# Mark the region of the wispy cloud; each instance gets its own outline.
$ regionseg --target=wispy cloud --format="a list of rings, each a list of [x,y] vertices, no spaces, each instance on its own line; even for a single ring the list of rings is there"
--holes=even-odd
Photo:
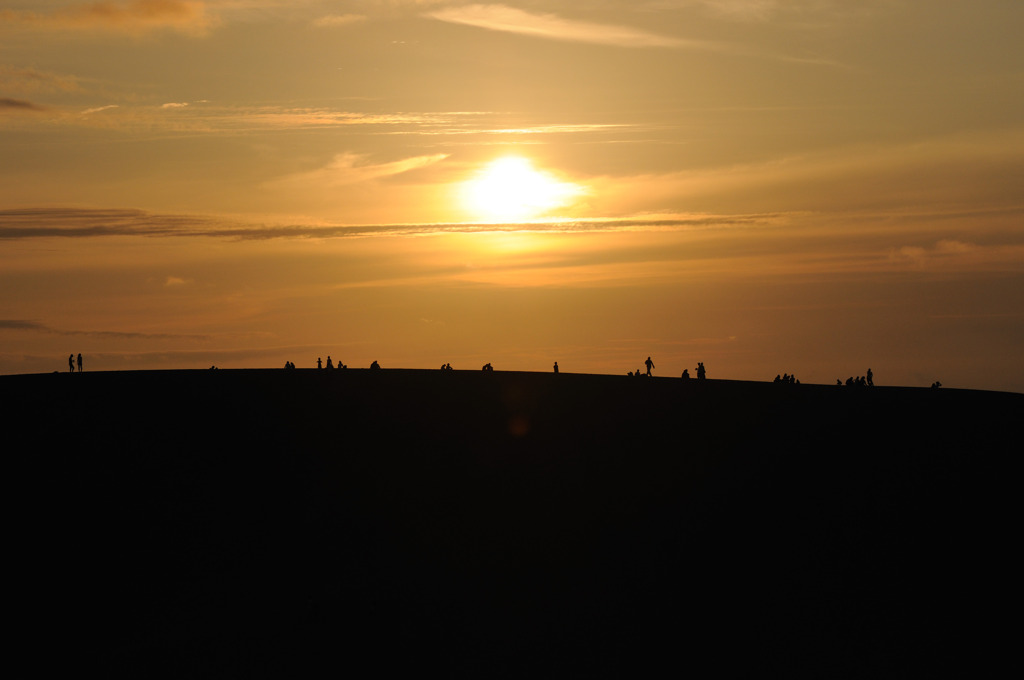
[[[284,238],[334,238],[419,235],[442,233],[523,232],[568,233],[627,231],[690,231],[715,229],[762,228],[776,224],[786,216],[779,214],[718,215],[654,215],[613,219],[555,220],[499,224],[485,223],[368,224],[362,225],[314,224],[281,224],[261,225],[216,217],[163,214],[127,209],[38,208],[0,210],[0,239],[59,238],[92,238],[116,236],[175,237],[204,237],[243,240],[262,240]],[[367,167],[364,177],[383,177],[429,164],[421,158]],[[352,162],[349,158],[339,162],[344,169]]]
[[[358,23],[366,20],[366,16],[358,14],[344,14],[342,15],[330,15],[319,17],[312,22],[315,27],[322,28],[334,28]]]
[[[228,221],[210,218],[149,213],[141,210],[121,209],[104,210],[100,209],[46,208],[42,209],[24,209],[0,210],[0,239],[17,239],[43,237],[69,237],[73,238],[130,235],[144,236],[207,235],[228,235],[235,224]]]
[[[0,111],[4,110],[23,111],[43,111],[43,108],[29,101],[6,98],[0,98]]]
[[[118,108],[118,105],[105,105],[103,106],[91,108],[81,111],[81,116],[86,116],[108,110]]]
[[[22,68],[0,65],[0,89],[9,92],[21,93],[42,92],[77,92],[82,90],[77,77],[52,73],[30,68]]]
[[[779,10],[780,4],[779,0],[696,0],[696,2],[715,13],[729,18],[747,21],[754,20],[760,21],[767,20]]]
[[[630,243],[649,244],[631,255],[619,247],[612,253],[595,249],[597,260],[575,260],[568,252],[543,250],[543,257],[533,264],[510,260],[486,265],[486,276],[499,282],[507,264],[508,283],[515,283],[523,267],[565,269],[567,278],[670,279],[712,272],[758,272],[784,276],[909,272],[943,273],[1024,271],[1024,245],[1015,229],[1024,208],[1013,210],[922,213],[843,213],[657,214],[605,219],[549,220],[498,224],[488,223],[346,224],[302,222],[263,224],[217,217],[150,213],[145,211],[54,208],[0,210],[0,240],[22,240],[42,238],[93,239],[112,237],[204,238],[240,242],[402,238],[461,234],[520,234],[529,236],[630,235]],[[30,320],[12,319],[0,322],[0,329],[74,333],[49,329]],[[171,274],[157,281],[165,289],[180,289],[192,281]],[[966,228],[977,229],[979,224],[991,225],[969,241],[959,236]],[[458,277],[484,276],[483,271],[458,271]],[[602,267],[589,273],[580,267],[598,262]],[[644,262],[643,274],[635,271],[637,262]],[[922,225],[927,225],[929,237],[922,239]],[[350,285],[371,285],[364,281]]]
[[[47,330],[46,326],[38,322],[26,320],[20,320],[0,319],[0,329],[15,330]]]
[[[656,48],[711,47],[713,43],[702,41],[686,40],[658,34],[627,26],[587,22],[564,18],[553,13],[532,13],[512,7],[492,4],[475,4],[463,6],[448,7],[427,13],[430,18],[446,22],[467,25],[490,30],[514,33],[545,39],[607,45],[630,48]]]
[[[199,0],[134,0],[115,2],[114,1],[80,2],[42,12],[22,10],[0,10],[0,23],[52,30],[99,30],[138,34],[160,29],[168,29],[190,34],[205,34],[213,24],[213,20],[206,10],[206,3]]]
[[[692,7],[697,7],[709,14],[726,20],[742,22],[764,22],[785,17],[791,20],[797,20],[804,26],[820,26],[823,21],[836,20],[870,12],[874,9],[873,5],[881,4],[883,8],[886,3],[868,0],[856,3],[842,2],[838,0],[651,0],[644,5],[650,8],[664,10],[673,10]]]
[[[11,319],[0,319],[0,330],[10,330],[31,331],[66,336],[81,336],[111,339],[188,339],[197,340],[205,339],[209,336],[198,334],[183,334],[151,333],[116,331],[63,329],[55,328],[43,323],[29,320]]]
[[[365,157],[357,154],[345,153],[336,155],[328,165],[312,171],[294,174],[275,181],[275,185],[288,184],[331,186],[340,186],[393,176],[430,166],[440,162],[447,158],[449,154],[438,154],[414,157],[381,164],[364,164]]]

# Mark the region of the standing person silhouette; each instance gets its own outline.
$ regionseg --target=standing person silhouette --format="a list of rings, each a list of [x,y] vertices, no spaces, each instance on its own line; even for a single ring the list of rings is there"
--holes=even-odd
[[[868,386],[873,386],[873,374],[871,368],[867,369],[866,377],[866,381]]]
[[[80,352],[77,356],[77,367],[79,373],[83,372],[83,358],[81,353]],[[870,368],[869,371],[870,373]]]
[[[555,361],[553,366],[553,370],[556,375],[559,371],[557,361]]]
[[[317,362],[317,367],[318,369],[322,369],[323,367],[322,362],[322,358],[318,357]]]
[[[72,355],[69,355],[69,372],[73,373],[75,369],[74,360],[74,354],[70,354]]]
[[[704,380],[706,377],[706,373],[705,368],[703,362],[698,362],[697,371],[697,376],[698,380]]]
[[[645,361],[646,370],[646,374],[649,378],[652,374],[651,372],[654,365],[650,356]]]

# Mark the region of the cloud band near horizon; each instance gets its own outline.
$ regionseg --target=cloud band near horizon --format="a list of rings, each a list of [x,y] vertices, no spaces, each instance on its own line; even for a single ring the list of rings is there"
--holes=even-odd
[[[730,227],[752,227],[768,225],[785,218],[784,214],[772,213],[733,215],[658,215],[605,219],[546,220],[503,223],[468,222],[464,223],[384,224],[347,225],[329,224],[295,224],[261,225],[209,216],[160,214],[135,209],[28,208],[0,210],[0,240],[18,240],[38,238],[92,238],[126,236],[161,237],[199,237],[250,240],[400,236],[440,233],[526,232],[572,233],[649,230],[691,230]]]

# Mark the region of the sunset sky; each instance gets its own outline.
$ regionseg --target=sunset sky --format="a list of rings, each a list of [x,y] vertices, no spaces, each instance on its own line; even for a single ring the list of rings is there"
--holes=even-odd
[[[830,383],[873,370],[877,384],[1024,390],[1024,3],[1019,0],[553,0],[494,4],[436,0],[0,0],[0,374],[67,370],[67,355],[82,352],[86,370],[315,366],[317,357],[389,367],[528,370],[625,374],[652,356],[656,375],[675,376],[703,361],[711,378],[768,380],[785,371],[806,382]]]

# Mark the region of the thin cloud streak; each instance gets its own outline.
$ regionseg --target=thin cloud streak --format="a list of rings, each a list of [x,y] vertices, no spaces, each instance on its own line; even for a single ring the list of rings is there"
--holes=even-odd
[[[86,126],[148,133],[159,132],[178,134],[241,134],[269,131],[308,130],[360,127],[367,134],[416,136],[450,136],[489,135],[497,137],[599,133],[634,131],[644,128],[632,123],[541,123],[508,126],[510,121],[520,117],[513,113],[489,111],[452,111],[371,113],[327,108],[266,106],[257,107],[213,105],[204,99],[191,102],[168,102],[158,105],[139,105],[111,104],[81,109],[42,108],[28,102],[36,110],[49,112],[48,125],[60,124],[77,127]],[[92,114],[118,109],[116,116],[97,117]],[[10,104],[0,107],[12,110],[23,100],[7,99]],[[174,116],[166,115],[173,110]]]
[[[44,111],[45,109],[29,101],[6,98],[0,98],[0,110],[27,111]]]
[[[329,15],[318,18],[312,22],[314,27],[321,28],[334,28],[351,25],[365,21],[368,17],[358,14],[345,14],[343,15]]]
[[[254,225],[212,217],[156,214],[138,210],[117,210],[55,208],[0,210],[0,240],[40,238],[89,238],[127,236],[166,237],[199,237],[250,240],[366,237],[371,236],[402,236],[449,233],[524,232],[553,233],[580,233],[595,232],[689,230],[768,226],[786,217],[780,214],[663,216],[604,219],[561,220],[497,224],[481,223],[384,224],[370,225]]]
[[[119,105],[103,105],[105,106],[96,107],[87,109],[80,112],[80,115],[85,116],[101,112],[108,110],[119,108]]]
[[[269,183],[273,186],[306,185],[311,184],[334,187],[353,184],[397,175],[430,166],[440,162],[447,158],[449,154],[437,154],[410,158],[382,164],[362,164],[364,156],[348,153],[336,155],[330,164],[322,168],[285,177]]]
[[[17,68],[0,64],[0,89],[9,92],[27,93],[32,92],[81,92],[82,88],[77,77],[46,72],[30,68]]]
[[[488,30],[512,33],[542,39],[637,49],[686,49],[817,66],[850,68],[844,64],[828,59],[809,57],[797,57],[754,50],[739,44],[715,41],[687,39],[667,36],[625,26],[570,20],[551,13],[537,14],[503,5],[475,4],[446,8],[427,13],[426,17],[445,22],[471,26]]]
[[[205,35],[213,25],[215,20],[206,13],[206,3],[196,0],[133,0],[128,2],[83,2],[42,12],[22,10],[0,10],[0,23],[44,30],[59,30],[82,31],[98,30],[136,34],[141,34],[160,29],[169,29],[188,34]]]
[[[211,336],[198,334],[149,333],[117,331],[71,330],[54,328],[42,323],[28,320],[8,319],[0,319],[0,330],[22,330],[40,332],[64,336],[79,336],[106,339],[144,339],[207,340]]]
[[[605,45],[629,48],[721,48],[717,44],[705,41],[686,40],[660,35],[629,27],[572,20],[548,13],[536,14],[503,5],[474,4],[463,6],[446,8],[427,13],[428,17],[445,22],[466,25],[489,30],[514,33],[544,39]]]

